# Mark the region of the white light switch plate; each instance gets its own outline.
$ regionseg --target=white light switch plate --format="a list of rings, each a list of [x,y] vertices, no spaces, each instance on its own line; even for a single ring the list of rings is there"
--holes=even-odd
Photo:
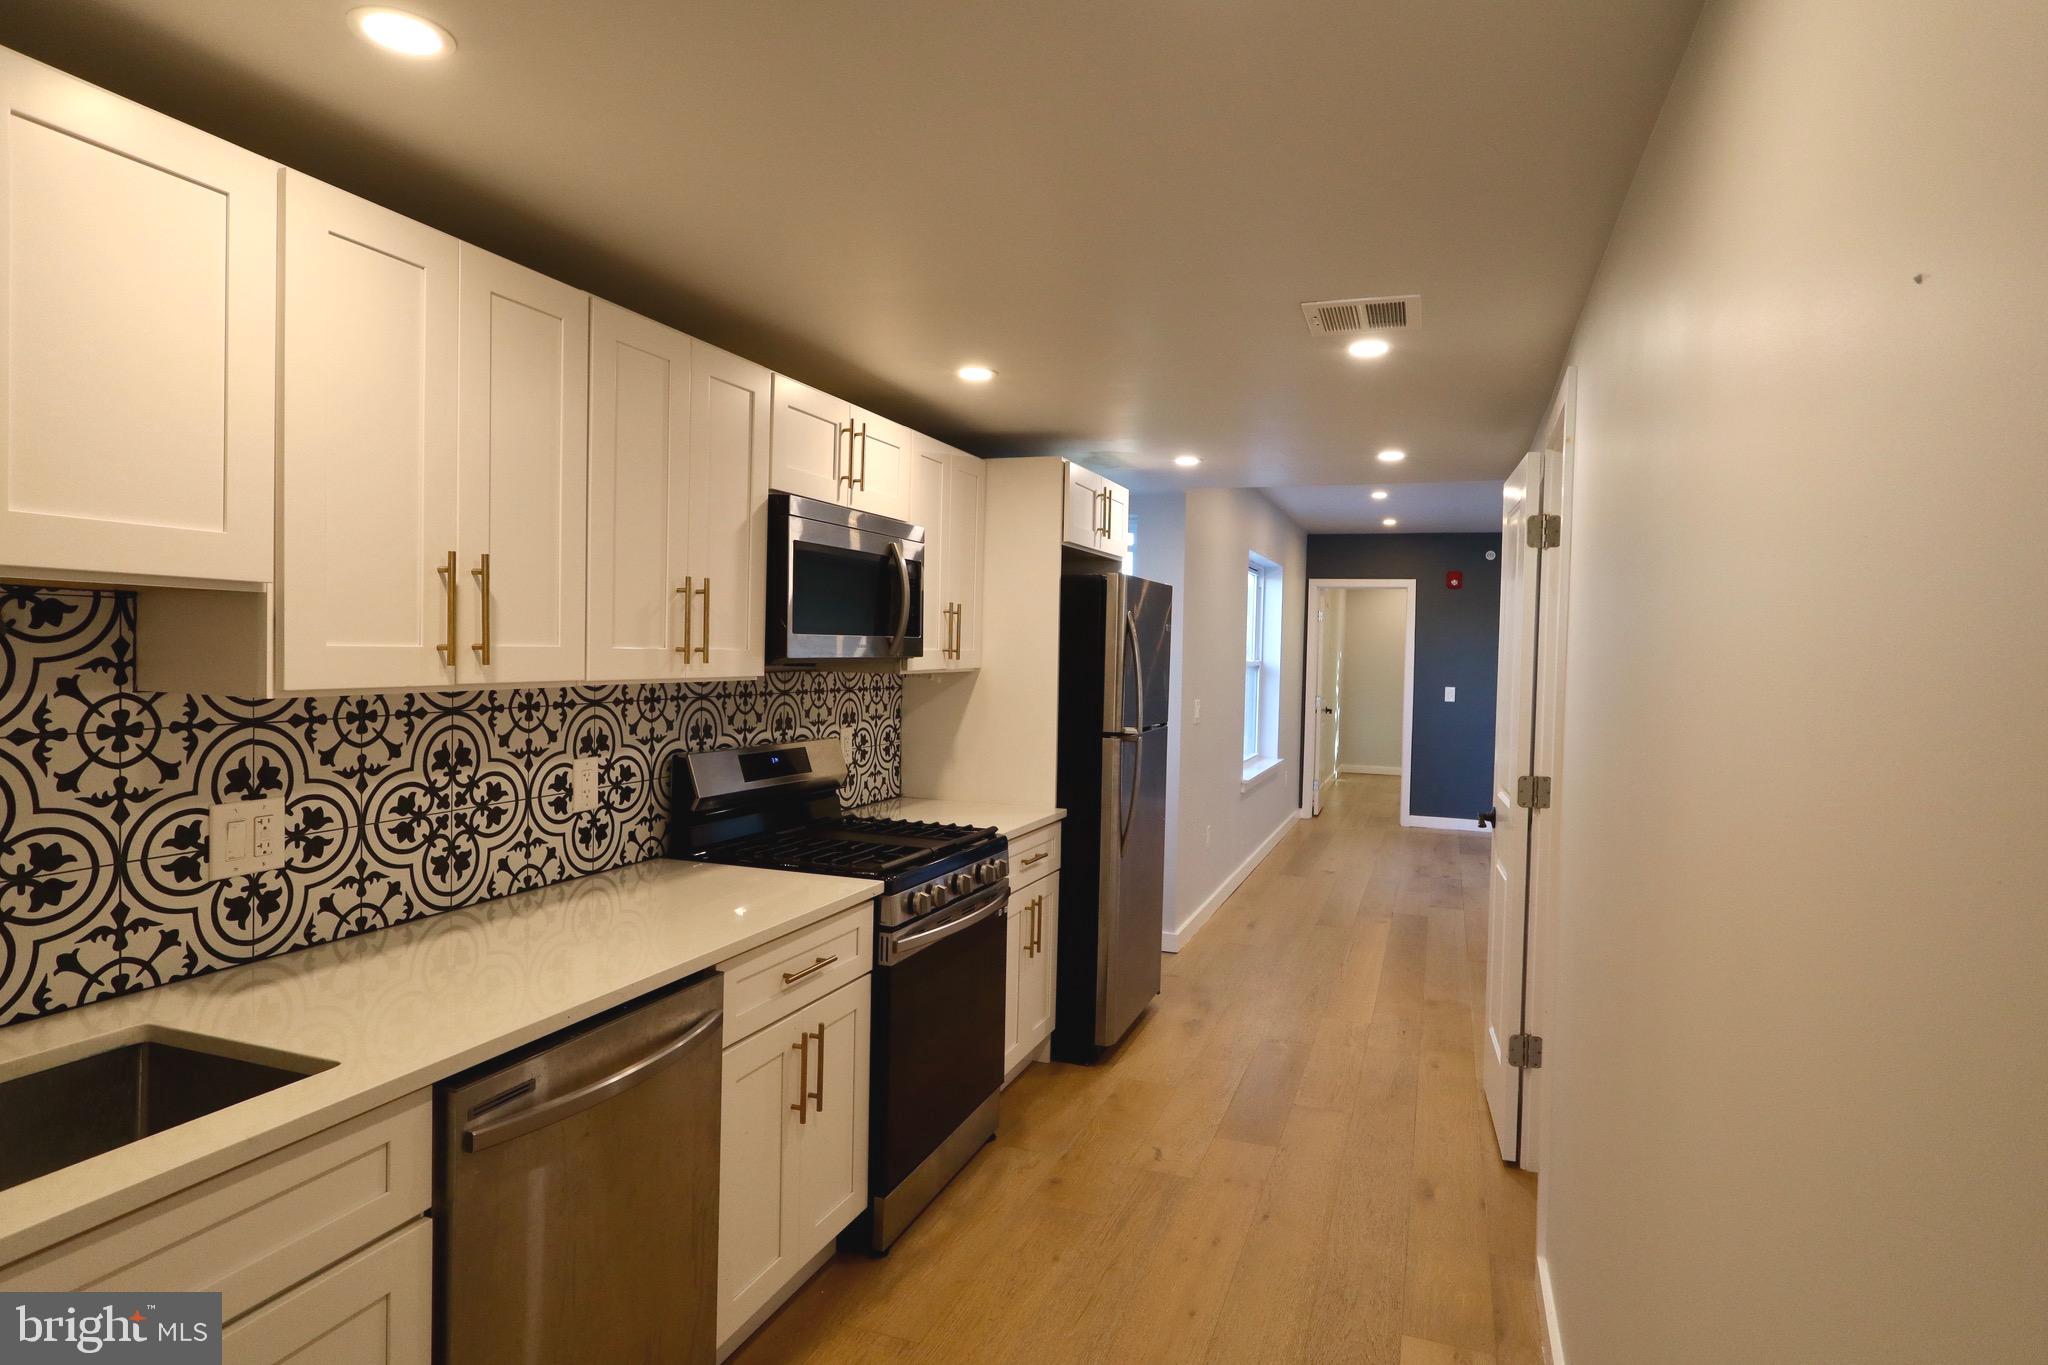
[[[595,757],[575,759],[572,777],[572,812],[586,812],[596,810],[599,804],[598,789],[601,760]]]
[[[213,881],[281,868],[284,864],[284,802],[280,797],[262,800],[226,803],[210,807],[208,825],[209,852],[208,877]]]
[[[1452,686],[1446,686],[1444,689],[1444,701],[1448,703],[1454,703],[1456,700],[1456,689]]]

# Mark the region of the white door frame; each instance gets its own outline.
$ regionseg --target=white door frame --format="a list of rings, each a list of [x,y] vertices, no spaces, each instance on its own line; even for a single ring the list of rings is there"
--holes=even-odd
[[[1316,602],[1318,590],[1381,589],[1400,590],[1406,593],[1403,677],[1401,784],[1399,814],[1402,825],[1415,823],[1410,813],[1410,787],[1412,772],[1412,733],[1416,632],[1416,579],[1388,579],[1312,578],[1307,583],[1307,602]],[[1302,753],[1307,760],[1302,765],[1299,816],[1310,818],[1313,808],[1312,786],[1318,765],[1315,696],[1321,670],[1320,630],[1307,629],[1303,705]]]

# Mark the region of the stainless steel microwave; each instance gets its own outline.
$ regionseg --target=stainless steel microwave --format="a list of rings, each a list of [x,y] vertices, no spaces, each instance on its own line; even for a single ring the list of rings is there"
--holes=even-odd
[[[920,657],[923,652],[925,536],[924,528],[869,512],[776,491],[769,498],[766,651],[769,664]]]

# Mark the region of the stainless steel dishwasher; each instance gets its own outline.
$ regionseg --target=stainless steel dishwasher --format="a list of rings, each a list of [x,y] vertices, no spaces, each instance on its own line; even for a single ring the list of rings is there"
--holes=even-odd
[[[715,1357],[723,978],[708,972],[448,1080],[437,1087],[436,1328],[439,1365],[503,1365],[507,1362],[712,1362]]]

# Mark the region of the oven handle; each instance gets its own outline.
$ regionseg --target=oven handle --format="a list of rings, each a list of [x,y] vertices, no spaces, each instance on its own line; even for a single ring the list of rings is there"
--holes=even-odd
[[[897,964],[989,918],[1003,907],[1008,898],[1009,887],[1006,881],[992,887],[963,902],[941,923],[917,926],[911,933],[884,934],[878,964],[885,966]]]
[[[889,651],[891,657],[900,655],[907,635],[911,606],[911,586],[907,563],[900,541],[892,539],[889,543],[887,553],[894,560],[900,579],[900,597],[897,620]]]

